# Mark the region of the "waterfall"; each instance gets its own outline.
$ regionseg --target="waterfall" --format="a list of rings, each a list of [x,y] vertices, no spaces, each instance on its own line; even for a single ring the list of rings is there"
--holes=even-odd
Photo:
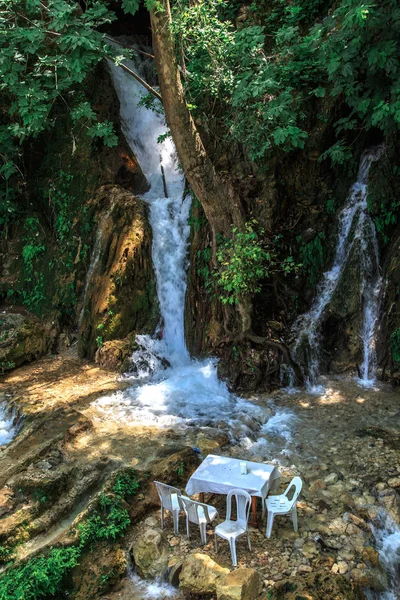
[[[0,402],[0,446],[8,444],[15,436],[18,431],[18,424],[15,412],[4,402]]]
[[[382,593],[367,592],[367,596],[369,600],[397,600],[400,596],[400,528],[387,513],[383,512],[379,516],[378,524],[373,526],[373,531],[376,547],[378,551],[380,563],[386,573],[388,588]]]
[[[339,284],[352,251],[355,246],[360,256],[360,271],[361,283],[360,298],[363,317],[362,337],[363,349],[363,359],[360,382],[367,386],[373,384],[376,364],[375,343],[375,334],[379,311],[379,299],[382,283],[380,272],[378,247],[375,226],[367,211],[368,177],[371,165],[381,157],[384,150],[383,145],[363,153],[361,158],[357,181],[351,188],[347,201],[339,216],[339,229],[333,264],[330,270],[324,273],[318,288],[316,296],[309,312],[301,316],[294,325],[296,340],[293,349],[293,354],[298,360],[301,348],[305,343],[308,349],[308,372],[306,380],[311,391],[315,388],[318,380],[320,364],[320,328],[327,308]]]
[[[82,307],[80,313],[78,321],[78,331],[80,330],[82,325],[87,298],[88,290],[94,273],[100,258],[101,254],[102,241],[103,233],[103,229],[106,222],[113,209],[114,205],[112,205],[105,215],[101,218],[96,234],[95,241],[91,255],[89,266],[86,277],[82,303]]]
[[[132,357],[135,375],[131,377],[132,384],[128,389],[99,399],[93,404],[106,417],[134,425],[185,428],[190,426],[223,428],[228,432],[232,440],[241,441],[243,450],[250,454],[254,451],[268,453],[268,449],[255,446],[258,435],[263,435],[262,427],[268,419],[264,409],[230,393],[226,384],[218,379],[216,361],[212,359],[199,360],[191,359],[185,343],[184,328],[184,315],[188,246],[190,229],[188,225],[191,197],[185,194],[185,178],[179,166],[173,141],[170,137],[165,137],[166,126],[161,104],[154,112],[139,102],[146,93],[141,84],[120,68],[110,62],[110,68],[115,89],[119,98],[121,121],[124,134],[151,186],[149,191],[141,197],[148,204],[153,235],[152,254],[162,321],[155,336],[140,335],[136,338],[142,349],[134,352]],[[127,61],[129,68],[141,72],[142,65]],[[270,437],[279,436],[279,430],[264,433]],[[286,412],[280,419],[282,424],[291,417]],[[288,440],[288,428],[285,427],[285,437],[281,441]],[[268,413],[273,415],[276,409],[272,406]]]

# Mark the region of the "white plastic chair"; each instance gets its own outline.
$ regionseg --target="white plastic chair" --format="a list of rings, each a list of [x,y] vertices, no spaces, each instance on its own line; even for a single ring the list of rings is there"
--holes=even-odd
[[[182,501],[186,515],[186,519],[187,537],[190,538],[190,529],[189,522],[199,525],[200,531],[201,541],[203,545],[206,544],[206,530],[207,524],[212,522],[214,518],[218,515],[218,511],[214,507],[200,502],[194,501],[188,498],[182,497]]]
[[[218,543],[217,536],[227,540],[229,542],[233,565],[237,567],[236,546],[236,539],[247,533],[248,547],[251,552],[251,546],[248,528],[248,523],[251,501],[251,497],[246,491],[239,489],[234,489],[229,492],[227,496],[227,507],[226,520],[215,528],[215,544],[216,554],[218,551]],[[232,497],[235,495],[237,512],[237,521],[231,520],[232,506]]]
[[[283,495],[276,495],[266,498],[265,502],[268,513],[266,533],[266,537],[270,539],[275,515],[280,514],[282,515],[290,513],[293,523],[294,531],[298,532],[297,510],[296,506],[297,500],[302,488],[302,481],[300,477],[296,476],[292,480],[285,491]],[[295,489],[292,498],[289,500],[288,496],[289,492],[293,486]]]
[[[168,510],[172,513],[174,528],[174,534],[177,535],[179,528],[179,513],[184,510],[184,508],[181,499],[186,497],[182,495],[180,490],[172,486],[156,481],[154,481],[161,503],[161,526],[164,530],[164,510]]]

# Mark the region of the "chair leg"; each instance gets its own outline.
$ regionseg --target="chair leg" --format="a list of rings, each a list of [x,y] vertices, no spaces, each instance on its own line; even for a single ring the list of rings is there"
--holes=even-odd
[[[229,541],[233,566],[237,566],[236,546],[235,539],[231,538]]]
[[[266,518],[265,517],[266,511],[266,502],[264,498],[262,501],[262,519]]]
[[[189,519],[187,515],[186,517],[186,526],[187,534],[187,538],[190,539],[190,530]]]
[[[215,546],[215,551],[217,555],[218,552],[218,541],[217,534],[214,534]]]
[[[296,505],[295,505],[292,510],[292,518],[294,530],[296,532],[298,532],[298,527],[297,510]]]
[[[247,537],[248,543],[248,547],[250,551],[252,550],[251,546],[250,535],[249,531],[247,529]]]
[[[161,506],[161,528],[164,529],[164,508],[165,507]]]
[[[174,510],[173,512],[172,510],[173,517],[174,531],[174,535],[178,535],[179,527],[179,510]]]
[[[267,538],[270,538],[272,530],[274,518],[275,514],[269,511],[268,514],[267,522],[266,535]]]
[[[200,531],[201,541],[204,546],[206,543],[206,525],[207,524],[203,523],[198,527],[200,527]]]

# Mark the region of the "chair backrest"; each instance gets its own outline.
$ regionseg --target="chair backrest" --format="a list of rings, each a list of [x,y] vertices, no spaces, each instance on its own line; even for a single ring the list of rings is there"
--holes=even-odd
[[[168,510],[172,510],[172,497],[171,499],[172,494],[176,494],[179,497],[181,497],[181,491],[175,487],[156,481],[154,481],[161,503],[164,508]]]
[[[231,519],[232,509],[232,498],[234,495],[236,500],[237,516],[237,521],[243,523],[247,528],[247,524],[250,510],[251,501],[251,497],[249,493],[244,490],[238,489],[234,489],[229,492],[227,496],[227,504],[226,519],[229,520]]]
[[[183,504],[185,511],[188,516],[190,522],[197,524],[199,524],[199,508],[201,507],[204,511],[207,522],[211,521],[208,510],[210,508],[207,504],[199,502],[186,498],[182,497],[181,500]]]
[[[295,488],[293,496],[291,500],[290,501],[290,507],[292,507],[297,500],[302,488],[302,482],[301,477],[297,476],[292,479],[284,493],[285,496],[288,496],[289,492],[293,486]]]

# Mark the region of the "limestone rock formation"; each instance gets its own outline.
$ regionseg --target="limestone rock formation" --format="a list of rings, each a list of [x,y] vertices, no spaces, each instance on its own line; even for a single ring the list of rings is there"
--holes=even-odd
[[[49,352],[54,347],[57,332],[56,328],[50,323],[44,323],[33,315],[25,311],[13,312],[9,309],[0,314],[0,373],[34,360]]]
[[[260,595],[262,588],[262,583],[260,575],[258,572],[251,568],[238,568],[225,576],[218,579],[217,581],[216,588],[217,600],[254,600]]]
[[[167,572],[169,558],[168,553],[168,542],[162,530],[158,528],[149,528],[144,532],[142,536],[137,539],[132,550],[133,557],[138,573],[145,578],[154,578],[163,576]]]
[[[201,553],[197,553],[188,555],[183,564],[179,579],[180,581],[180,588],[185,592],[192,595],[215,594],[218,580],[223,576],[229,574],[229,569],[224,568],[217,563],[208,555]]]
[[[144,203],[130,192],[119,186],[109,185],[100,189],[94,202],[103,209],[99,224],[102,233],[96,266],[87,284],[86,299],[82,290],[84,302],[80,333],[80,354],[93,358],[96,353],[96,362],[104,366],[118,368],[132,352],[135,338],[132,332],[153,333],[158,320],[158,306],[154,274],[151,257],[151,232],[147,217],[147,209]],[[117,346],[106,343],[113,340],[124,340]]]

